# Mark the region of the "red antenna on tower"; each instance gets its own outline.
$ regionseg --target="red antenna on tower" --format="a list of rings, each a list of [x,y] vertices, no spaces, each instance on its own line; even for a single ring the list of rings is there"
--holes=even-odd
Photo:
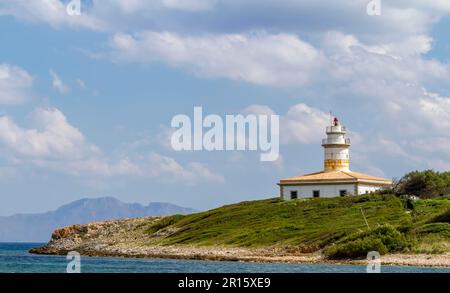
[[[336,116],[333,120],[333,124],[334,126],[338,126],[339,125],[339,121],[337,117]]]

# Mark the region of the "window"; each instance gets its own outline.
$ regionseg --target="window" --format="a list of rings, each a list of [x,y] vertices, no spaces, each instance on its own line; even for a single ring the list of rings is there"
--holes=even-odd
[[[313,197],[316,198],[320,197],[320,190],[313,190]]]
[[[298,192],[296,191],[292,191],[290,192],[291,198],[292,199],[297,199],[298,197]]]
[[[340,190],[339,193],[341,197],[348,195],[347,194],[347,190]]]

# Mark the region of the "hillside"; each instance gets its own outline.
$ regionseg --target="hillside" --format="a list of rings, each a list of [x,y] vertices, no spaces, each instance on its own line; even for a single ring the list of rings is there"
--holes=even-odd
[[[199,248],[189,255],[194,258],[196,253],[199,258],[216,255],[213,249],[239,257],[234,248],[246,254],[256,252],[263,254],[269,251],[279,256],[304,254],[322,251],[327,258],[354,258],[363,257],[368,250],[377,250],[383,253],[403,252],[412,253],[450,253],[450,197],[435,199],[420,200],[413,202],[405,201],[391,195],[367,195],[340,198],[302,199],[287,201],[276,199],[246,202],[226,206],[204,212],[188,215],[178,215],[166,217],[138,219],[122,222],[109,222],[67,228],[54,232],[52,241],[45,247],[33,251],[37,253],[64,253],[70,250],[77,250],[83,253],[93,255],[121,255],[130,256],[189,257],[187,249]],[[370,229],[366,224],[361,211],[363,211]]]
[[[333,243],[337,243],[353,233],[368,230],[361,211],[362,209],[370,227],[374,229],[379,226],[387,224],[411,238],[410,242],[419,241],[410,249],[427,250],[426,244],[432,237],[434,248],[438,251],[445,251],[450,248],[450,226],[449,222],[450,198],[417,201],[408,209],[406,202],[390,195],[376,195],[326,199],[282,201],[277,199],[249,202],[226,206],[206,212],[184,216],[174,216],[163,219],[149,227],[148,232],[150,237],[156,233],[166,230],[174,231],[159,241],[163,245],[184,244],[207,245],[227,245],[243,247],[284,246],[294,246],[305,252],[316,251]]]
[[[150,216],[155,216],[192,213],[195,210],[177,206],[172,204],[155,202],[146,206],[136,203],[126,203],[112,197],[101,197],[103,198],[82,199],[75,201],[60,207],[57,210],[39,214],[18,214],[6,217],[0,217],[0,242],[41,242],[48,241],[50,235],[54,229],[73,224],[83,224],[95,221],[101,221],[113,219],[132,218]]]

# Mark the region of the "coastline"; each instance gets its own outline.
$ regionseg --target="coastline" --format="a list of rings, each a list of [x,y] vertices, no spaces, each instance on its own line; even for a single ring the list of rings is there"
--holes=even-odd
[[[367,265],[367,260],[363,259],[354,259],[332,260],[326,259],[319,253],[297,254],[286,253],[281,250],[267,249],[254,249],[222,247],[169,246],[127,247],[122,247],[107,245],[97,245],[96,247],[87,249],[83,248],[74,250],[85,256],[98,257],[152,258],[171,259],[203,260],[216,261],[237,261],[248,262],[271,263],[312,264],[331,264],[354,265]],[[441,267],[450,267],[450,254],[388,254],[381,257],[381,265],[398,266]],[[70,250],[63,249],[57,250],[46,246],[38,248],[32,249],[30,253],[53,255],[66,255]]]
[[[148,218],[129,219],[92,223],[84,225],[75,225],[58,229],[53,232],[51,240],[45,246],[31,249],[29,253],[53,255],[65,255],[70,251],[76,251],[82,255],[88,256],[109,257],[150,258],[179,259],[222,261],[234,261],[280,263],[316,264],[332,264],[367,265],[367,259],[358,259],[330,260],[323,257],[320,252],[303,253],[292,247],[247,248],[235,247],[198,246],[188,245],[160,245],[157,238],[149,237],[145,230],[145,223],[157,221],[159,217],[146,217]],[[410,266],[437,267],[450,267],[450,253],[444,254],[389,254],[381,257],[381,265]]]

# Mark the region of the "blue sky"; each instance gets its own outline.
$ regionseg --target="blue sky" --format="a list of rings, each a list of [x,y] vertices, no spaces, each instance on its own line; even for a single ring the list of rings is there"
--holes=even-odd
[[[65,1],[0,1],[0,183],[2,187],[0,216],[21,212],[42,212],[83,197],[114,196],[124,201],[137,202],[164,201],[200,209],[205,209],[232,202],[277,196],[276,183],[280,178],[322,170],[322,150],[319,144],[331,109],[351,131],[351,169],[389,178],[399,177],[409,170],[432,168],[440,171],[450,169],[450,92],[449,41],[450,3],[444,0],[424,1],[382,1],[381,16],[367,16],[366,11],[367,0],[341,1],[172,0],[82,1],[82,16],[68,16],[65,10]],[[280,115],[281,158],[275,162],[260,162],[258,152],[175,152],[170,147],[170,120],[177,114],[193,115],[193,106],[203,106],[205,114],[275,113]]]

